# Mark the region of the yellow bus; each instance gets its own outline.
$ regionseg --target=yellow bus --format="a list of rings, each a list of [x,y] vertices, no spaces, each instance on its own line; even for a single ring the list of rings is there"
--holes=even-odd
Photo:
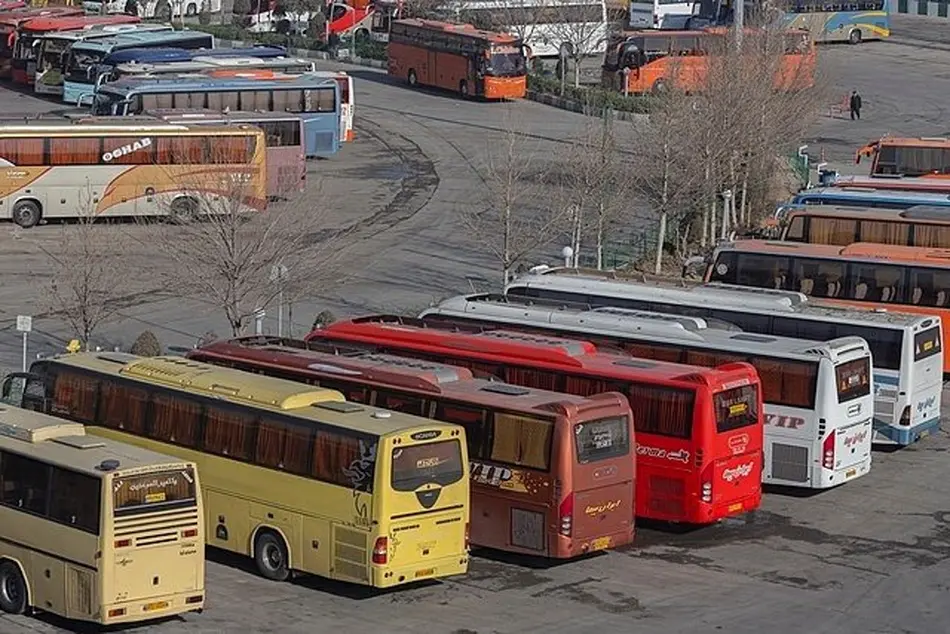
[[[108,625],[160,618],[204,609],[204,521],[198,477],[194,463],[106,439],[86,435],[84,425],[18,408],[0,405],[0,610],[17,615],[33,608],[71,619]]]
[[[109,125],[76,125],[65,123],[38,125],[1,125],[0,135],[0,217],[6,217],[26,229],[51,218],[161,216],[169,215],[184,222],[203,215],[241,213],[264,210],[267,200],[266,144],[262,130],[253,126],[194,126],[132,123]]]
[[[468,565],[469,471],[465,431],[462,427],[346,401],[340,392],[205,364],[179,357],[140,358],[130,354],[101,352],[58,356],[34,362],[29,375],[13,374],[2,384],[2,394],[21,394],[24,407],[41,408],[91,426],[91,432],[196,462],[201,472],[208,528],[206,544],[254,558],[259,573],[266,578],[283,582],[296,570],[348,582],[383,587],[466,573]]]

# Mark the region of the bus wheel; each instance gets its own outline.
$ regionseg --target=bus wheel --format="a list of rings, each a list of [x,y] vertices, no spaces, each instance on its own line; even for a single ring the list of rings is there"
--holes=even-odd
[[[854,45],[860,44],[862,41],[862,34],[860,29],[853,29],[849,34],[849,39],[848,37],[849,44]]]
[[[0,609],[7,613],[19,615],[25,612],[27,605],[27,590],[25,581],[17,566],[8,560],[0,564]]]
[[[176,199],[172,202],[170,210],[170,215],[173,222],[180,224],[188,224],[194,221],[197,216],[197,202],[191,198],[184,197]]]
[[[40,221],[41,215],[41,208],[37,202],[30,200],[23,200],[16,203],[13,208],[12,215],[13,221],[22,228],[30,228],[36,225]]]
[[[652,93],[655,95],[660,95],[665,94],[668,90],[668,84],[663,78],[656,80],[652,87]]]
[[[465,80],[461,80],[459,84],[459,92],[462,98],[468,99],[470,96],[468,82]]]
[[[418,80],[416,72],[414,69],[410,69],[408,73],[407,79],[408,83],[411,87],[416,87],[418,84]]]
[[[275,581],[286,581],[290,575],[287,548],[280,537],[269,531],[263,530],[255,537],[254,548],[255,560],[259,573],[265,578]]]

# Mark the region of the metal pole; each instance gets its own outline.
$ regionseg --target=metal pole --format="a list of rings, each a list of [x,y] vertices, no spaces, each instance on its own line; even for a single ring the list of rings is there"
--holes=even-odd
[[[282,288],[279,292],[278,299],[278,337],[283,337],[283,315],[284,311],[283,298],[283,293]]]
[[[733,0],[735,5],[734,10],[734,19],[735,35],[737,44],[741,46],[742,36],[744,28],[744,0]]]
[[[22,372],[26,372],[27,370],[28,342],[28,333],[23,331],[22,354]]]

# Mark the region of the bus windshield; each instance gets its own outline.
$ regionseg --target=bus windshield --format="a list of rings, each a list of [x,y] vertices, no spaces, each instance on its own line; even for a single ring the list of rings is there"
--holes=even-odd
[[[192,467],[176,471],[170,471],[125,477],[117,477],[113,483],[114,507],[116,515],[132,514],[185,506],[194,506],[196,502],[195,476]]]
[[[860,358],[840,365],[835,368],[837,388],[838,402],[845,403],[870,394],[870,379],[871,363],[870,358]]]
[[[493,47],[488,65],[486,69],[486,74],[490,76],[503,77],[515,77],[524,75],[526,71],[525,57],[520,49],[516,47]]]
[[[578,463],[585,464],[628,455],[630,451],[629,425],[625,417],[613,417],[576,424],[574,428],[577,458]]]
[[[460,481],[464,475],[460,445],[457,439],[395,448],[392,452],[393,465],[392,470],[392,488],[397,491],[414,491],[427,484],[435,484],[446,486]]]
[[[92,70],[103,58],[104,54],[100,51],[89,51],[77,50],[74,45],[71,52],[65,69],[65,73],[68,80],[73,81],[86,81],[90,79],[92,74]]]
[[[723,391],[716,394],[715,399],[716,426],[719,433],[727,432],[744,427],[757,424],[759,420],[759,413],[757,409],[757,390],[755,386],[748,385]]]

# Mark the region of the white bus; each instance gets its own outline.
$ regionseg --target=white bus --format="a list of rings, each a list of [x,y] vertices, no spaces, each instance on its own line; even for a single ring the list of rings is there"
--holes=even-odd
[[[161,17],[163,12],[169,17],[196,16],[203,10],[213,14],[221,12],[222,0],[138,0],[137,7],[139,17],[147,19]],[[94,15],[124,13],[127,4],[127,0],[87,0],[81,3],[86,13]]]
[[[4,404],[0,409],[0,610],[19,615],[33,608],[70,619],[108,625],[162,618],[204,609],[205,549],[204,513],[195,463],[87,434],[83,425]],[[4,402],[24,397],[25,377],[17,376],[5,383]],[[114,411],[106,414],[121,418],[126,412]]]
[[[746,332],[823,341],[848,336],[859,336],[867,341],[873,356],[875,401],[874,423],[876,443],[908,445],[939,429],[942,386],[942,360],[940,336],[940,321],[938,317],[830,306],[813,303],[802,293],[713,284],[684,288],[661,285],[625,278],[619,273],[569,269],[540,266],[508,285],[507,295],[586,304],[593,307],[610,306],[719,319],[734,324]],[[927,355],[915,354],[916,341],[931,341]]]
[[[479,27],[497,31],[505,31],[520,38],[530,50],[532,56],[543,57],[570,56],[575,49],[588,55],[601,54],[605,51],[608,34],[608,20],[605,0],[451,0],[439,8],[439,12],[449,21],[471,23]]]
[[[703,319],[616,308],[578,309],[495,295],[477,295],[451,298],[419,315],[428,324],[450,327],[488,326],[582,339],[620,349],[635,357],[685,364],[715,367],[725,363],[748,362],[759,372],[765,406],[765,460],[762,471],[763,483],[816,489],[831,488],[869,473],[871,463],[873,398],[871,353],[865,340],[857,337],[846,337],[826,342],[810,341],[709,328]]]
[[[678,0],[654,0],[646,2],[632,1],[629,6],[629,27],[635,29],[671,29],[682,30],[687,28],[687,23],[693,14],[695,2]]]

